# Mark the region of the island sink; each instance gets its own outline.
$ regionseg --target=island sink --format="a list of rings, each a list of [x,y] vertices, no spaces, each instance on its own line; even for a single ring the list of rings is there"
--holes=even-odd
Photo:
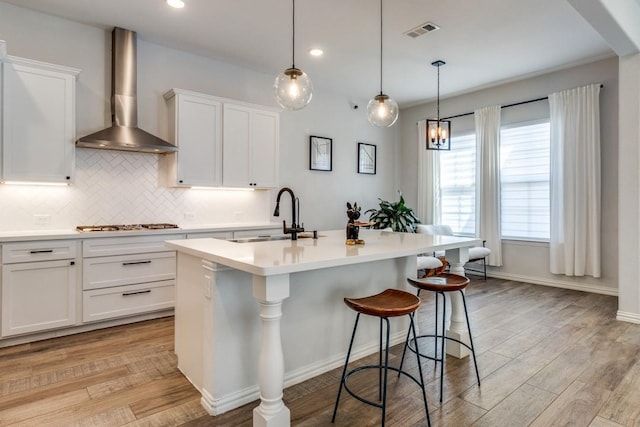
[[[234,239],[227,239],[227,241],[235,243],[255,243],[260,242],[271,241],[292,240],[292,235],[275,235],[273,236],[263,236],[245,237]],[[308,238],[312,238],[323,237],[325,236],[318,236],[316,231],[312,233],[308,233],[298,234],[297,237],[301,239]]]
[[[234,239],[227,239],[227,241],[237,243],[252,243],[268,241],[291,240],[291,235],[278,235],[276,236],[266,236],[250,237]]]

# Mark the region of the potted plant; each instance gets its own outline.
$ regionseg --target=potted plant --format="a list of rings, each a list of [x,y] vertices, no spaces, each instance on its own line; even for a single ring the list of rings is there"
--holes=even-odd
[[[401,192],[399,190],[400,200],[397,202],[391,202],[380,199],[380,209],[368,209],[365,214],[370,213],[369,221],[373,223],[373,228],[380,229],[390,228],[396,232],[416,232],[415,225],[420,222],[412,209],[406,206]]]

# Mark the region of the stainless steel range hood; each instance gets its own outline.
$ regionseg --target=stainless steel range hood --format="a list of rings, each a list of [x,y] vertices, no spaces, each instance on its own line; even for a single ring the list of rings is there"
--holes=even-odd
[[[178,151],[177,147],[137,127],[137,37],[136,32],[116,27],[112,31],[112,79],[111,100],[112,126],[81,138],[76,143],[77,147],[156,153],[165,153]]]

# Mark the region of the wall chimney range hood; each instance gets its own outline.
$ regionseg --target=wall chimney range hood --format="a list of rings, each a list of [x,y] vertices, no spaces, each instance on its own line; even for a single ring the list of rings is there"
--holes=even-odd
[[[81,138],[76,143],[77,147],[153,153],[160,153],[177,152],[177,147],[137,127],[137,34],[133,31],[115,27],[112,32],[112,75],[111,98],[112,126]]]

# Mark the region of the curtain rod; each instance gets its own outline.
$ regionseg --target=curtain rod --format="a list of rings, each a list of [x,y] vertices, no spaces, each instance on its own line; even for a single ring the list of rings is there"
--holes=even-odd
[[[548,99],[548,96],[543,97],[519,102],[518,102],[501,106],[501,109],[530,103],[537,102]],[[469,113],[464,113],[446,117],[445,117],[440,120],[448,120],[465,116],[472,115],[475,113],[473,112],[467,112]],[[602,88],[605,86],[602,84],[600,84],[600,88]]]

